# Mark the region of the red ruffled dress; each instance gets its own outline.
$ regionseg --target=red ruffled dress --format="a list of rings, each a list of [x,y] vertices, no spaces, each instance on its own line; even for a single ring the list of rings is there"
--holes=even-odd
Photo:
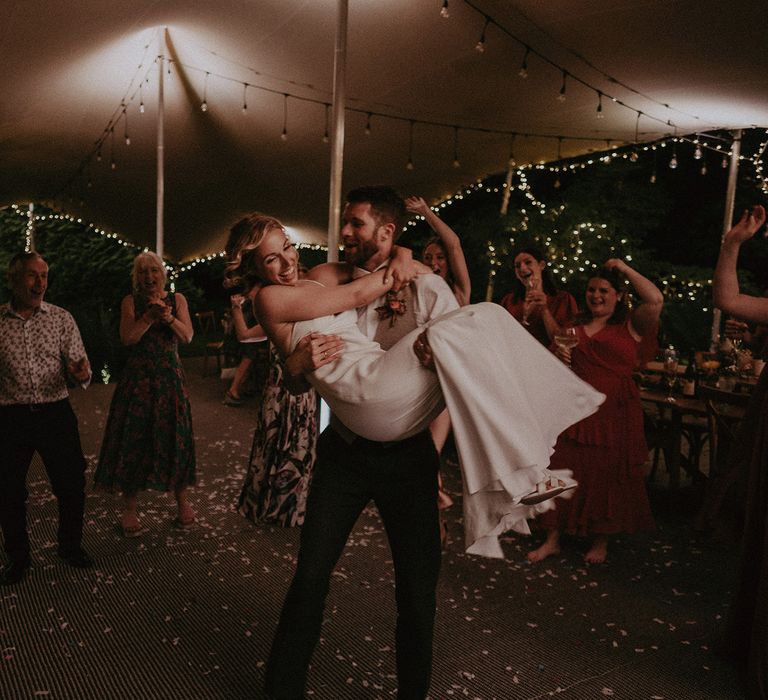
[[[572,295],[562,289],[554,295],[547,297],[547,305],[551,314],[560,326],[571,325],[578,312],[578,306]],[[528,318],[529,324],[525,327],[535,338],[545,346],[549,346],[550,340],[540,313],[538,309],[534,309]],[[525,309],[524,299],[515,300],[514,294],[510,292],[503,297],[500,303],[518,322],[522,323]]]
[[[638,389],[632,377],[640,344],[631,335],[626,324],[607,325],[590,338],[581,326],[577,326],[579,344],[572,352],[572,368],[575,373],[605,395],[606,399],[597,412],[569,428],[559,436],[550,465],[552,469],[571,469],[579,485],[570,499],[559,499],[555,510],[544,513],[539,519],[540,526],[579,535],[606,535],[656,529],[646,491],[643,466],[648,454],[643,425],[643,413]]]

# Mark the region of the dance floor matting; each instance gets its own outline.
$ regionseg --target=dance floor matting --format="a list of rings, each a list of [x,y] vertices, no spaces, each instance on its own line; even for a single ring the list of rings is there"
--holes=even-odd
[[[34,565],[24,583],[0,590],[0,698],[169,698],[218,699],[263,698],[262,681],[271,637],[295,559],[299,531],[252,525],[233,510],[248,456],[256,409],[255,398],[239,409],[221,406],[224,385],[216,378],[201,378],[198,363],[188,363],[201,480],[192,497],[201,522],[186,533],[173,527],[173,502],[163,494],[148,494],[142,501],[143,521],[150,531],[141,538],[126,540],[115,530],[117,499],[89,491],[85,546],[97,562],[94,571],[68,569],[55,555],[55,506],[41,465],[36,460],[30,472],[30,524]],[[525,553],[538,539],[510,535],[504,542],[506,560],[481,559],[463,554],[458,472],[455,467],[447,469],[446,484],[456,495],[438,592],[432,699],[506,700],[558,697],[567,700],[606,698],[673,700],[742,698],[737,676],[717,655],[717,642],[727,608],[735,559],[731,549],[698,541],[691,529],[690,494],[655,490],[652,497],[660,529],[651,536],[626,537],[616,543],[605,566],[586,566],[581,558],[586,542],[566,539],[562,554],[534,566],[525,562]],[[374,508],[360,518],[333,578],[322,635],[309,676],[308,696],[322,700],[362,700],[396,697],[393,580],[387,541]],[[96,386],[73,397],[92,474],[112,387]]]

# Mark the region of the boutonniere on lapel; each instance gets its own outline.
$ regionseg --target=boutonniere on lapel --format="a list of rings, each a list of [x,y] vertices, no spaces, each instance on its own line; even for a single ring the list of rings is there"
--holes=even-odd
[[[390,318],[389,326],[394,327],[398,316],[405,314],[407,310],[407,303],[405,299],[400,297],[398,292],[391,290],[386,293],[385,300],[385,304],[375,308],[380,320]]]

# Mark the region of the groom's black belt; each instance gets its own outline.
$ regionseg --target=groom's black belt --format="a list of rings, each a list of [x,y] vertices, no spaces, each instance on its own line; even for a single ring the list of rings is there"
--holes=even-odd
[[[394,441],[380,442],[367,439],[360,436],[356,436],[352,443],[355,446],[367,449],[381,449],[385,450],[405,446],[415,441],[423,435],[425,431],[399,441]]]

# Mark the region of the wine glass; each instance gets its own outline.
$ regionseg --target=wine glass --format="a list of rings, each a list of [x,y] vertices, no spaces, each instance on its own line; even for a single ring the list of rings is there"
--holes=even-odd
[[[672,395],[677,378],[678,356],[676,349],[670,347],[663,351],[663,370],[668,382],[668,395],[666,400],[671,403],[676,402]]]
[[[523,325],[528,326],[529,324],[529,316],[532,309],[531,303],[527,299],[524,303],[524,308],[522,322]],[[529,276],[525,281],[525,286],[528,290],[532,291],[536,289],[538,285],[538,280],[532,276]],[[527,298],[527,291],[526,296]]]
[[[578,339],[576,329],[575,327],[567,327],[557,331],[554,335],[553,339],[557,347],[566,350],[571,350],[578,345]]]

